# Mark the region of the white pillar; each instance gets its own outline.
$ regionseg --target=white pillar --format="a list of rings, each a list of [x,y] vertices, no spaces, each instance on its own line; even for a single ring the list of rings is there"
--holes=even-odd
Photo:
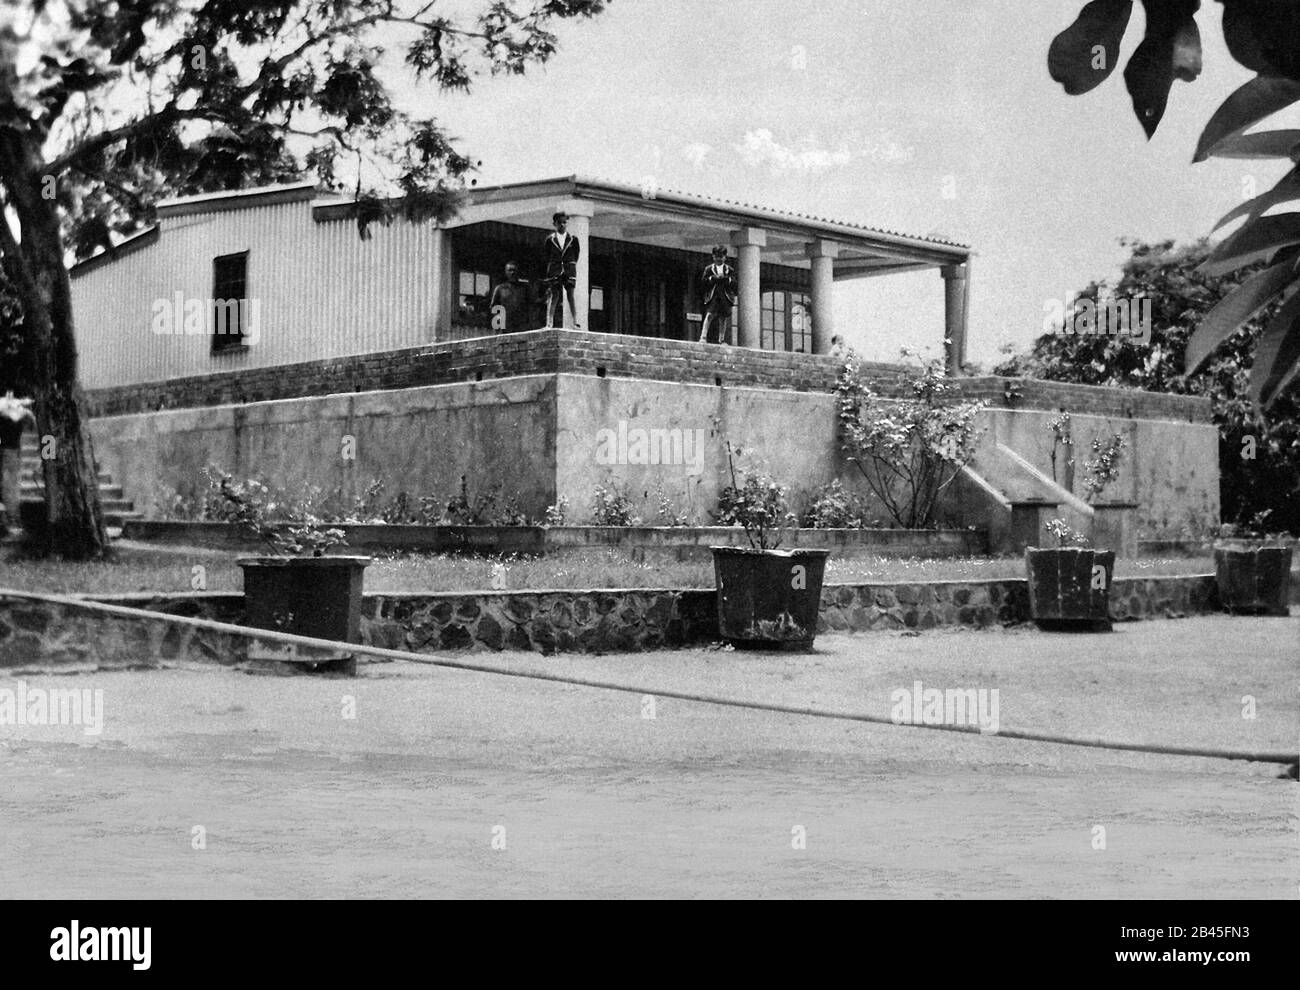
[[[766,233],[762,229],[747,227],[732,234],[731,242],[737,248],[738,304],[738,319],[737,346],[756,349],[760,348],[761,304],[761,250],[766,244]]]
[[[571,199],[560,204],[558,211],[568,214],[568,232],[579,239],[580,252],[577,268],[574,293],[576,312],[573,319],[585,330],[589,329],[590,271],[590,221],[594,214],[594,204],[588,200]],[[566,321],[563,326],[572,329],[572,324]],[[563,304],[567,310],[567,301]]]
[[[947,265],[941,269],[945,284],[945,346],[947,373],[953,377],[960,376],[966,359],[968,316],[967,312],[969,264]]]
[[[812,329],[811,352],[815,354],[830,354],[831,338],[835,334],[833,307],[833,272],[834,260],[839,254],[839,245],[830,241],[819,239],[807,245],[806,251],[811,263],[811,287]]]

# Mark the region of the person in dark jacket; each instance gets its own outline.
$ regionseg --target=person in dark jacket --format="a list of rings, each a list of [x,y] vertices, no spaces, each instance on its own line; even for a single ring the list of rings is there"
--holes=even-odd
[[[529,326],[530,294],[530,285],[520,280],[518,264],[512,260],[505,265],[505,280],[497,284],[493,291],[490,303],[493,329],[500,333],[510,333],[533,329]]]
[[[736,271],[727,261],[727,249],[720,245],[712,250],[713,262],[704,269],[700,279],[701,293],[705,314],[699,342],[722,343],[721,336],[724,332],[738,297],[738,289]]]
[[[554,233],[547,237],[543,245],[543,267],[547,289],[547,329],[555,329],[557,316],[562,326],[563,320],[561,291],[567,299],[575,330],[582,329],[578,322],[574,295],[577,267],[581,249],[578,238],[567,232],[567,215],[558,211],[553,217]]]

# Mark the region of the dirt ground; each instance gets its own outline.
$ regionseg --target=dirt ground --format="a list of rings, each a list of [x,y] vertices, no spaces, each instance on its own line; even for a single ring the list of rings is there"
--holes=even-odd
[[[0,897],[973,897],[1288,898],[1300,897],[1300,784],[1276,778],[1279,766],[1105,751],[744,710],[674,700],[641,696],[485,674],[390,663],[365,666],[357,679],[263,676],[201,668],[21,678],[27,686],[102,689],[106,715],[101,736],[74,727],[0,725]],[[504,669],[559,672],[644,686],[890,715],[892,690],[913,687],[999,689],[1001,728],[1157,743],[1296,752],[1300,734],[1300,619],[1213,618],[1127,624],[1108,635],[1075,636],[1023,630],[821,637],[813,655],[693,651],[586,658],[501,654],[473,658]],[[1246,696],[1254,699],[1255,719],[1242,718]]]

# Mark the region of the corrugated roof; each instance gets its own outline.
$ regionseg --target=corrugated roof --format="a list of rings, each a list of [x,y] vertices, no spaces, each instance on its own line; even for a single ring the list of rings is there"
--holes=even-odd
[[[917,235],[870,226],[852,221],[840,220],[794,211],[782,210],[730,199],[703,196],[692,192],[668,188],[655,190],[656,198],[666,193],[687,200],[724,209],[738,209],[799,221],[850,228],[871,234],[877,234],[934,244],[939,246],[969,249],[969,245],[945,239],[924,235]],[[641,186],[630,186],[610,180],[599,178],[591,179],[575,176],[575,181],[585,184],[629,189],[640,192]]]
[[[954,254],[970,254],[969,245],[933,236],[908,234],[855,222],[794,211],[776,209],[738,200],[710,197],[672,188],[655,188],[652,196],[644,196],[641,185],[575,175],[488,186],[473,186],[467,190],[471,202],[496,190],[525,190],[567,185],[569,194],[580,196],[584,193],[598,197],[602,193],[644,200],[648,205],[657,201],[743,215],[755,220],[820,230],[831,235],[877,238],[921,247],[928,246]],[[263,198],[312,200],[312,207],[345,206],[354,201],[347,197],[334,197],[310,181],[172,198],[157,203],[157,216],[164,218],[211,210],[239,209]]]

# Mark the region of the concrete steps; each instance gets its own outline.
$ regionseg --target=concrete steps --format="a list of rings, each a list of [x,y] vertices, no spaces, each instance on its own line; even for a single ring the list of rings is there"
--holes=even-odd
[[[137,511],[132,500],[126,499],[122,486],[116,483],[108,472],[99,471],[97,477],[101,506],[109,536],[117,539],[126,521],[143,519],[143,514]],[[25,439],[21,452],[20,481],[20,495],[22,503],[35,503],[43,501],[44,485],[38,445]]]

